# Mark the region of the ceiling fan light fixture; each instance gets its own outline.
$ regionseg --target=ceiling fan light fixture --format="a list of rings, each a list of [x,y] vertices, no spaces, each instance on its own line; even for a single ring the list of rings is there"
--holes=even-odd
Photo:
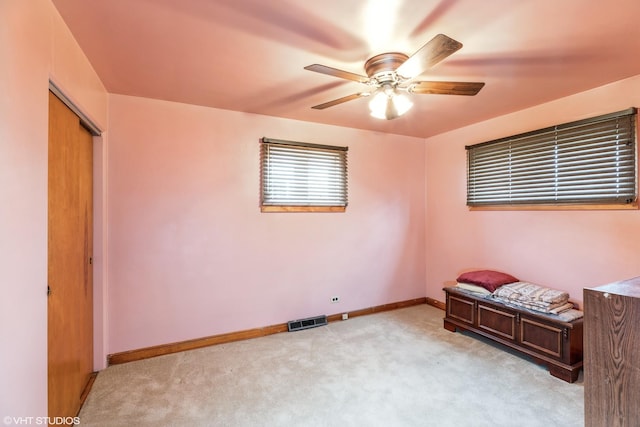
[[[407,112],[412,108],[413,104],[407,96],[403,94],[396,93],[392,100],[394,104],[399,116],[403,115]]]
[[[372,117],[380,119],[392,120],[406,113],[414,104],[404,95],[398,93],[395,89],[388,85],[384,85],[381,89],[377,90],[369,103],[370,113]]]
[[[385,119],[385,112],[387,108],[387,105],[389,98],[384,91],[376,91],[372,98],[369,102],[369,108],[372,116],[379,119]]]

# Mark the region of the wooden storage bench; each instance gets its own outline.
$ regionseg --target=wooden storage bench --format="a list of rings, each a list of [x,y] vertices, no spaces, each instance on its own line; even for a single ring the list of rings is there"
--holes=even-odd
[[[444,288],[446,295],[446,314],[443,327],[450,331],[465,330],[476,333],[525,354],[541,364],[546,365],[552,375],[568,382],[575,382],[583,365],[583,318],[567,322],[563,321],[556,316],[539,313],[527,309],[512,307],[478,294],[455,287]]]

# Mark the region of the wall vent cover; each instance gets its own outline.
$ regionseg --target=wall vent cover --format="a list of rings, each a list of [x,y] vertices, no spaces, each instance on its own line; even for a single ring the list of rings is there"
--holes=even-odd
[[[289,332],[311,328],[326,325],[327,323],[327,318],[325,314],[321,316],[313,317],[305,319],[294,320],[287,323]]]

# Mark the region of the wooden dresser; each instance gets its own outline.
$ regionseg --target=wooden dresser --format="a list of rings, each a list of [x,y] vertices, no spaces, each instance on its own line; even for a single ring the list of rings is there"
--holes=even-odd
[[[552,375],[568,382],[576,381],[583,363],[583,318],[566,323],[555,316],[513,307],[468,291],[454,287],[444,288],[446,295],[446,316],[444,320],[444,327],[452,332],[458,329],[474,332],[529,356],[539,363],[546,365]]]
[[[585,426],[590,427],[635,427],[640,426],[640,277],[589,289],[584,289],[585,335],[584,384],[585,394]]]

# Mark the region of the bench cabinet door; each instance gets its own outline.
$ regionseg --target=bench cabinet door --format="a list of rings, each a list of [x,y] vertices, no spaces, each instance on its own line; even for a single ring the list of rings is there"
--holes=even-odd
[[[478,328],[483,330],[493,335],[510,340],[515,341],[516,339],[517,327],[516,329],[517,316],[514,312],[479,303],[477,315],[478,319]]]
[[[458,320],[471,326],[475,326],[475,319],[476,303],[474,300],[449,294],[447,294],[447,302],[446,306],[447,312],[447,317]]]

